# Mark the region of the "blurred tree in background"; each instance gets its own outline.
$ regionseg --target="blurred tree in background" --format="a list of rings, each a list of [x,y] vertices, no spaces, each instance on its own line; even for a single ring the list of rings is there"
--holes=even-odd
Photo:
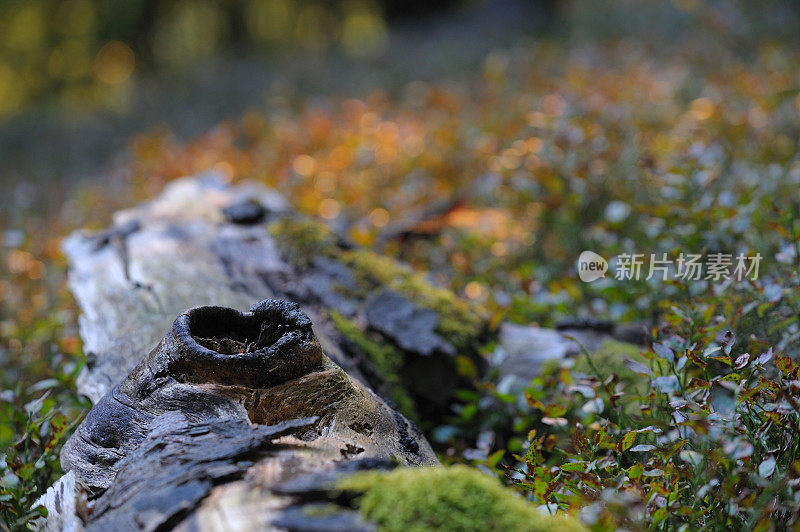
[[[179,73],[221,54],[253,55],[276,52],[290,47],[322,52],[333,52],[356,58],[378,56],[388,47],[390,25],[416,23],[427,17],[482,5],[489,10],[507,9],[509,4],[524,4],[530,30],[540,32],[557,28],[560,17],[570,4],[565,0],[332,0],[130,0],[123,2],[108,0],[0,0],[0,116],[44,102],[112,107],[128,98],[134,74]],[[669,0],[665,2],[687,12],[712,12],[716,18],[705,26],[732,27],[752,33],[751,23],[766,16],[784,17],[790,12],[789,21],[797,27],[800,0]],[[643,0],[629,0],[632,5]]]
[[[315,50],[337,49],[348,55],[374,54],[381,51],[387,41],[387,21],[433,14],[454,6],[458,0],[403,2],[390,0],[228,0],[217,2],[206,0],[133,0],[122,2],[107,0],[35,0],[31,1],[1,0],[0,6],[0,114],[31,104],[53,94],[69,102],[89,102],[108,97],[109,89],[119,92],[135,71],[178,70],[195,65],[221,52],[252,53],[268,52],[294,45]]]

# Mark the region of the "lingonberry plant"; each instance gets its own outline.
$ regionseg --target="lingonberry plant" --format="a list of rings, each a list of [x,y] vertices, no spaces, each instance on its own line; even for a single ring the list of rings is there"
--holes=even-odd
[[[535,428],[529,432],[526,452],[514,453],[514,464],[505,466],[507,477],[533,500],[554,512],[562,510],[577,513],[594,530],[643,529],[794,529],[800,515],[800,366],[780,347],[790,345],[796,335],[796,274],[787,270],[779,299],[767,287],[775,280],[731,286],[689,306],[665,308],[664,321],[651,348],[642,351],[637,359],[627,358],[618,368],[598,367],[585,351],[586,363],[572,368],[554,367],[524,390],[525,399],[536,416]],[[771,324],[764,330],[773,337],[768,342],[752,329],[753,322]]]

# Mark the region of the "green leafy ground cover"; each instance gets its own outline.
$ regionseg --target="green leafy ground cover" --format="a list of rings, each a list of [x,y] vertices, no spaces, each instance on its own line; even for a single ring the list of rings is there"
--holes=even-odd
[[[64,203],[4,210],[0,290],[0,353],[3,363],[0,403],[0,446],[3,450],[0,513],[7,529],[21,528],[36,511],[30,504],[61,473],[55,455],[66,428],[89,406],[75,394],[74,377],[83,362],[74,306],[64,287],[64,264],[57,241],[73,227],[106,224],[113,209],[154,194],[170,179],[212,168],[232,180],[257,179],[282,191],[304,212],[349,227],[349,238],[366,246],[377,245],[381,233],[436,200],[458,196],[462,200],[442,217],[413,227],[427,238],[388,241],[382,252],[400,258],[488,310],[493,325],[502,320],[549,325],[566,316],[597,316],[619,321],[644,320],[652,327],[655,345],[635,356],[620,349],[619,364],[592,364],[587,357],[552,367],[517,395],[491,374],[461,394],[450,422],[429,433],[446,463],[465,463],[501,478],[517,489],[537,511],[571,513],[592,529],[793,529],[800,509],[800,380],[798,376],[800,228],[800,96],[799,47],[747,2],[605,3],[581,15],[606,32],[609,19],[631,21],[622,39],[597,32],[518,44],[491,52],[472,74],[458,81],[428,80],[354,99],[323,97],[298,102],[277,98],[268,107],[219,126],[190,144],[161,133],[142,136],[133,143],[123,185],[68,189]],[[579,282],[574,262],[586,248],[609,258],[622,253],[760,253],[763,257],[759,280],[738,282],[616,281]]]

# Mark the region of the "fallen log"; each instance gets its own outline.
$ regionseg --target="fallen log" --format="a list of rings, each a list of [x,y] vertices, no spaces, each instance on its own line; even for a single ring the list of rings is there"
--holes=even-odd
[[[375,530],[381,515],[399,516],[395,528],[404,529],[442,520],[478,529],[488,526],[525,530],[582,529],[573,520],[547,517],[486,476],[468,468],[420,469],[421,475],[379,476],[398,466],[436,465],[438,460],[422,434],[404,413],[432,421],[450,404],[455,388],[480,374],[486,362],[477,353],[486,329],[482,312],[398,262],[351,245],[323,225],[291,211],[279,195],[255,184],[229,187],[208,176],[174,181],[155,200],[116,214],[112,229],[72,234],[63,245],[70,264],[69,285],[81,309],[80,325],[87,362],[77,386],[95,405],[61,451],[65,475],[40,498],[49,515],[35,524],[41,530]],[[366,515],[355,502],[371,486],[384,486],[397,480],[405,502],[387,500],[379,513]],[[417,515],[418,505],[434,513]]]
[[[449,292],[433,286],[406,267],[349,246],[323,226],[296,216],[274,192],[252,185],[229,187],[207,177],[176,181],[152,202],[116,214],[114,226],[105,232],[74,234],[63,242],[70,266],[69,285],[81,308],[80,327],[88,362],[77,386],[96,404],[62,450],[62,463],[67,474],[41,499],[50,514],[39,526],[44,529],[166,529],[212,522],[211,528],[302,528],[294,497],[277,489],[284,481],[310,474],[438,463],[429,443],[406,417],[369,388],[371,384],[411,412],[434,411],[458,385],[457,366],[480,366],[475,347],[484,327],[479,313]],[[372,526],[340,507],[323,526],[347,530]],[[265,300],[242,313],[255,300]]]
[[[392,401],[406,415],[435,421],[448,408],[454,391],[465,382],[458,369],[479,372],[484,362],[477,352],[486,324],[479,310],[398,262],[349,244],[324,225],[289,210],[284,200],[271,190],[252,184],[229,187],[208,176],[175,181],[151,202],[115,214],[113,228],[97,233],[77,233],[66,239],[63,246],[70,265],[69,285],[83,312],[80,323],[88,365],[78,381],[79,390],[96,402],[158,342],[177,314],[199,304],[245,309],[258,299],[277,298],[298,302],[311,319],[324,352],[347,373]]]
[[[180,315],[161,342],[121,382],[99,400],[61,451],[61,463],[85,492],[87,501],[74,506],[86,509],[80,517],[85,530],[154,530],[175,527],[193,512],[210,513],[254,510],[239,508],[240,500],[223,500],[221,509],[205,510],[200,502],[213,494],[216,486],[243,481],[252,490],[262,490],[277,482],[336,467],[351,459],[376,459],[404,465],[436,464],[436,457],[417,429],[365,387],[353,380],[324,355],[312,331],[310,319],[293,303],[268,299],[254,306],[249,314],[222,307],[197,307]],[[266,494],[260,499],[259,520],[270,514],[277,520],[289,498]]]

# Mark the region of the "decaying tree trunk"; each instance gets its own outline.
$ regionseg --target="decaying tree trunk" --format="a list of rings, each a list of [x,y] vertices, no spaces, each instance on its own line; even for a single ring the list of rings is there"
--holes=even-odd
[[[254,184],[228,188],[210,177],[176,180],[156,200],[116,215],[114,227],[101,233],[73,235],[63,243],[70,265],[69,284],[82,310],[80,326],[88,363],[77,384],[96,404],[61,452],[67,475],[42,498],[50,513],[44,528],[161,530],[171,528],[247,529],[370,529],[370,524],[345,511],[313,519],[297,508],[297,491],[313,491],[313,483],[354,469],[438,463],[421,433],[393,405],[408,414],[435,414],[459,384],[459,372],[481,370],[475,347],[485,328],[477,310],[396,262],[347,245],[325,227],[291,213],[278,195]],[[263,299],[247,313],[238,312]],[[388,403],[370,387],[391,398]]]
[[[159,341],[177,314],[195,305],[213,305],[244,309],[259,299],[274,298],[296,301],[311,318],[324,352],[350,375],[396,403],[404,413],[432,420],[450,403],[452,393],[460,383],[458,368],[482,369],[477,347],[486,325],[482,315],[469,304],[398,262],[343,242],[328,227],[293,213],[278,194],[257,185],[224,186],[210,176],[174,181],[155,200],[116,215],[112,229],[98,233],[72,235],[63,244],[70,263],[70,287],[82,309],[81,329],[88,366],[78,382],[80,391],[96,401],[117,382]]]
[[[62,450],[61,461],[90,499],[81,517],[86,530],[154,530],[176,526],[195,512],[211,519],[220,512],[248,512],[239,499],[222,500],[222,508],[205,509],[201,504],[220,484],[227,490],[230,482],[245,483],[253,492],[262,492],[257,513],[260,527],[285,518],[284,511],[291,499],[265,491],[299,475],[340,468],[340,463],[353,460],[370,465],[394,462],[405,465],[436,464],[436,457],[417,429],[365,387],[353,380],[324,355],[311,329],[311,321],[296,304],[278,300],[264,300],[247,313],[224,307],[199,306],[180,315],[160,343],[116,386],[98,401]],[[345,515],[348,524],[356,517]]]

